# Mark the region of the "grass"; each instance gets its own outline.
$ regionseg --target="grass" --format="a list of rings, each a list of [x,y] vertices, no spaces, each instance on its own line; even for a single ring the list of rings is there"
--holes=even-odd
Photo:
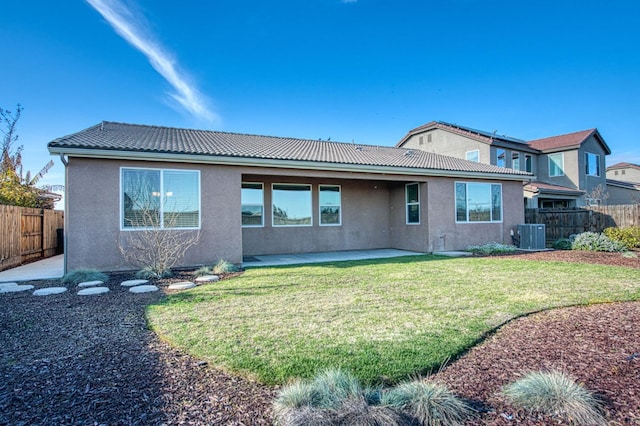
[[[488,332],[507,320],[526,313],[559,306],[640,299],[640,269],[574,263],[523,261],[516,258],[451,258],[426,255],[422,256],[298,266],[250,269],[240,277],[169,296],[159,303],[146,308],[150,325],[162,338],[192,354],[224,369],[251,377],[268,384],[285,383],[292,377],[311,378],[319,371],[331,368],[341,368],[352,373],[365,384],[401,382],[413,375],[427,374],[438,369],[444,362],[472,346]]]
[[[540,412],[553,417],[558,417],[568,422],[583,425],[603,425],[607,423],[599,410],[599,402],[590,392],[578,384],[573,379],[558,371],[529,373],[522,378],[506,386],[503,392],[514,405],[535,412]]]

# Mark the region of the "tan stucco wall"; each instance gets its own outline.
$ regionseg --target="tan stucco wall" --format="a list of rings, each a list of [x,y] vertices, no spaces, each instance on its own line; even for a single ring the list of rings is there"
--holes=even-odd
[[[391,234],[391,247],[394,248],[422,252],[429,252],[427,243],[428,237],[428,225],[429,221],[428,212],[426,207],[429,203],[428,196],[428,183],[416,181],[420,186],[419,198],[420,200],[420,224],[407,224],[406,220],[405,183],[398,183],[390,188],[390,201],[389,208],[390,212]]]
[[[242,180],[248,182],[260,182],[264,184],[264,227],[246,227],[242,229],[243,250],[245,255],[317,252],[343,250],[388,248],[390,243],[389,212],[389,181],[350,180],[326,178],[279,176],[272,176],[245,174]],[[272,209],[271,188],[273,183],[312,184],[312,226],[272,227]],[[342,224],[338,226],[319,226],[319,211],[318,188],[320,184],[341,185],[341,193]]]
[[[640,170],[630,167],[626,167],[628,168],[624,168],[609,170],[606,173],[606,177],[610,179],[629,182],[640,183]]]
[[[490,145],[486,143],[478,141],[459,135],[438,129],[434,129],[429,131],[411,136],[402,146],[404,148],[421,150],[459,158],[466,159],[466,155],[467,151],[479,150],[479,163],[490,163]],[[428,142],[429,135],[431,135],[431,142]],[[419,143],[422,136],[422,144]]]
[[[524,223],[524,210],[522,182],[502,182],[503,202],[503,221],[494,223],[456,223],[455,216],[455,180],[446,178],[434,178],[429,180],[428,186],[429,197],[428,212],[429,222],[427,251],[431,252],[436,251],[463,250],[469,245],[483,244],[489,242],[497,242],[511,245],[510,231],[515,229],[517,224]],[[501,183],[493,181],[480,181],[464,179],[460,179],[459,182],[478,182]]]
[[[176,163],[164,163],[85,159],[71,157],[69,161],[66,191],[67,203],[66,255],[67,259],[67,270],[89,267],[105,270],[119,270],[138,269],[134,266],[126,264],[118,248],[118,241],[125,242],[126,234],[137,231],[120,231],[120,167],[131,167],[200,170],[201,188],[201,242],[186,253],[184,265],[211,264],[222,258],[235,263],[242,261],[240,214],[240,190],[241,174],[237,168]]]

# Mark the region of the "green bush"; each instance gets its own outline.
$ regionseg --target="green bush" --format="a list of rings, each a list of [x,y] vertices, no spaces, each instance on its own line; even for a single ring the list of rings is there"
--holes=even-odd
[[[627,227],[623,228],[612,227],[604,229],[603,234],[612,240],[617,241],[625,245],[628,249],[636,248],[640,248],[640,227]]]
[[[212,272],[216,274],[223,274],[230,273],[239,272],[240,270],[236,265],[223,259],[222,259],[212,268]]]
[[[561,372],[552,371],[550,372],[532,372],[515,382],[504,387],[502,392],[514,406],[558,418],[581,425],[605,425],[606,421],[600,412],[600,404],[592,394],[573,380]]]
[[[158,279],[170,277],[173,275],[170,269],[158,270],[152,267],[146,267],[136,272],[135,277],[139,279]]]
[[[417,380],[401,384],[383,393],[381,400],[381,404],[407,412],[421,425],[433,426],[438,425],[442,426],[462,424],[466,418],[472,413],[472,409],[467,404],[452,393],[444,386],[439,384],[422,380]]]
[[[514,253],[517,249],[515,246],[502,244],[495,242],[491,242],[483,245],[475,246],[468,246],[466,250],[472,253],[477,254],[488,255],[503,254]]]
[[[576,236],[572,244],[572,249],[575,250],[596,251],[611,252],[622,252],[627,250],[626,246],[622,243],[618,241],[614,241],[607,237],[606,235],[592,232],[584,232]]]
[[[79,269],[73,270],[64,275],[61,281],[64,284],[74,284],[76,285],[82,282],[93,281],[107,281],[109,277],[102,272],[96,269],[81,268]]]
[[[560,238],[553,243],[553,248],[559,250],[571,250],[572,248],[572,242],[570,239],[564,238]]]

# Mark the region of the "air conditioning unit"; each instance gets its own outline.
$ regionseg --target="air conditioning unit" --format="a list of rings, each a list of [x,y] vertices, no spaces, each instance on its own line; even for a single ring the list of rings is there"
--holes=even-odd
[[[546,248],[546,235],[545,224],[517,224],[517,230],[520,240],[520,249],[535,250],[542,250]]]

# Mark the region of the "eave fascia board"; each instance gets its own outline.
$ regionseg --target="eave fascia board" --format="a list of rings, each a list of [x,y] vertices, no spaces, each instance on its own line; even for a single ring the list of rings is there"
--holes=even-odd
[[[162,153],[158,152],[144,152],[52,147],[48,147],[51,155],[63,155],[70,157],[121,160],[152,161],[190,163],[233,166],[261,167],[282,168],[360,173],[406,175],[419,175],[439,177],[447,177],[502,180],[515,181],[527,181],[535,179],[535,175],[518,175],[484,172],[453,171],[444,169],[430,169],[388,166],[363,165],[343,163],[329,163],[309,161],[268,159],[245,157],[232,157],[209,155]]]

